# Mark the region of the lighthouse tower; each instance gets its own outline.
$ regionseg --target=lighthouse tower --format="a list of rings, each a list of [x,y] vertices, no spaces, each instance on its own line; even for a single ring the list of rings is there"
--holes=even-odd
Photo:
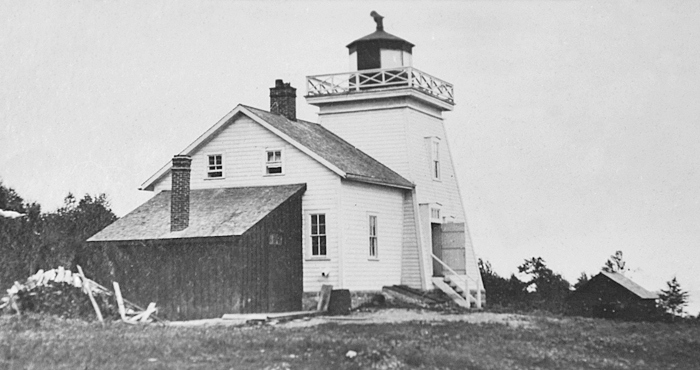
[[[308,76],[306,102],[319,107],[319,123],[414,183],[414,189],[407,192],[404,201],[404,222],[414,219],[413,228],[404,224],[403,269],[408,272],[402,275],[402,284],[429,290],[441,284],[443,276],[459,275],[480,303],[483,287],[469,232],[444,125],[443,112],[453,110],[454,104],[453,86],[447,82],[414,68],[411,63],[414,44],[384,31],[382,16],[372,11],[376,26],[376,31],[348,44],[350,72]],[[408,273],[411,269],[421,269],[420,274]],[[413,242],[409,235],[415,235]]]

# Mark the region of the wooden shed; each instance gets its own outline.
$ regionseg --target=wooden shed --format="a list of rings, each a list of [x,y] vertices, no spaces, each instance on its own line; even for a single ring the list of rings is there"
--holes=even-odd
[[[605,318],[615,318],[633,320],[646,320],[654,318],[657,312],[656,301],[658,294],[648,291],[623,275],[618,273],[601,272],[568,296],[566,300],[566,311],[568,315]]]
[[[117,281],[128,299],[144,306],[154,301],[159,308],[159,315],[172,320],[208,318],[219,317],[226,313],[279,312],[300,310],[303,290],[302,279],[302,196],[307,187],[303,184],[292,185],[190,190],[189,226],[179,231],[171,231],[171,191],[164,191],[88,240],[92,245],[103,249],[109,260],[109,270],[97,277],[104,282]]]

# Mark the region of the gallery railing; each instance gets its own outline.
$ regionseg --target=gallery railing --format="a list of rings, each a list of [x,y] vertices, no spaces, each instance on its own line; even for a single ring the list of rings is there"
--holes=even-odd
[[[311,97],[341,94],[347,94],[375,89],[406,88],[412,88],[454,105],[454,89],[452,84],[411,67],[401,67],[400,68],[374,69],[342,73],[307,76],[307,96]]]

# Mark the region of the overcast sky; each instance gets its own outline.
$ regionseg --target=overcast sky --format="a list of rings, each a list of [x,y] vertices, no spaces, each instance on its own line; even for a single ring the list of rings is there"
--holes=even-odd
[[[347,43],[374,31],[370,10],[383,14],[386,31],[414,43],[414,67],[455,84],[456,110],[445,114],[445,123],[477,255],[491,262],[497,272],[507,276],[526,258],[540,256],[573,284],[581,272],[596,273],[614,251],[623,250],[631,278],[649,290],[659,290],[675,275],[692,296],[691,314],[700,310],[700,275],[696,270],[700,255],[700,1],[598,2],[585,1],[409,2],[59,1],[0,1],[0,180],[28,200],[40,202],[46,212],[57,208],[69,191],[77,195],[107,193],[117,216],[125,215],[154,194],[137,190],[138,186],[239,103],[267,109],[269,89],[279,77],[298,88],[298,116],[316,122],[316,108],[305,104],[305,76],[348,71]]]

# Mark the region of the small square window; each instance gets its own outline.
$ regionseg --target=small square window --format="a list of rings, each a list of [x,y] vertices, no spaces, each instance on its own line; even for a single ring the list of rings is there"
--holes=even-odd
[[[266,150],[265,175],[279,175],[283,174],[282,149],[274,149],[272,150]]]
[[[271,233],[273,234],[269,234],[269,245],[279,246],[283,244],[282,241],[283,239],[281,234],[277,233]]]
[[[214,155],[208,155],[208,163],[207,178],[223,178],[223,156],[220,154],[216,154]]]

